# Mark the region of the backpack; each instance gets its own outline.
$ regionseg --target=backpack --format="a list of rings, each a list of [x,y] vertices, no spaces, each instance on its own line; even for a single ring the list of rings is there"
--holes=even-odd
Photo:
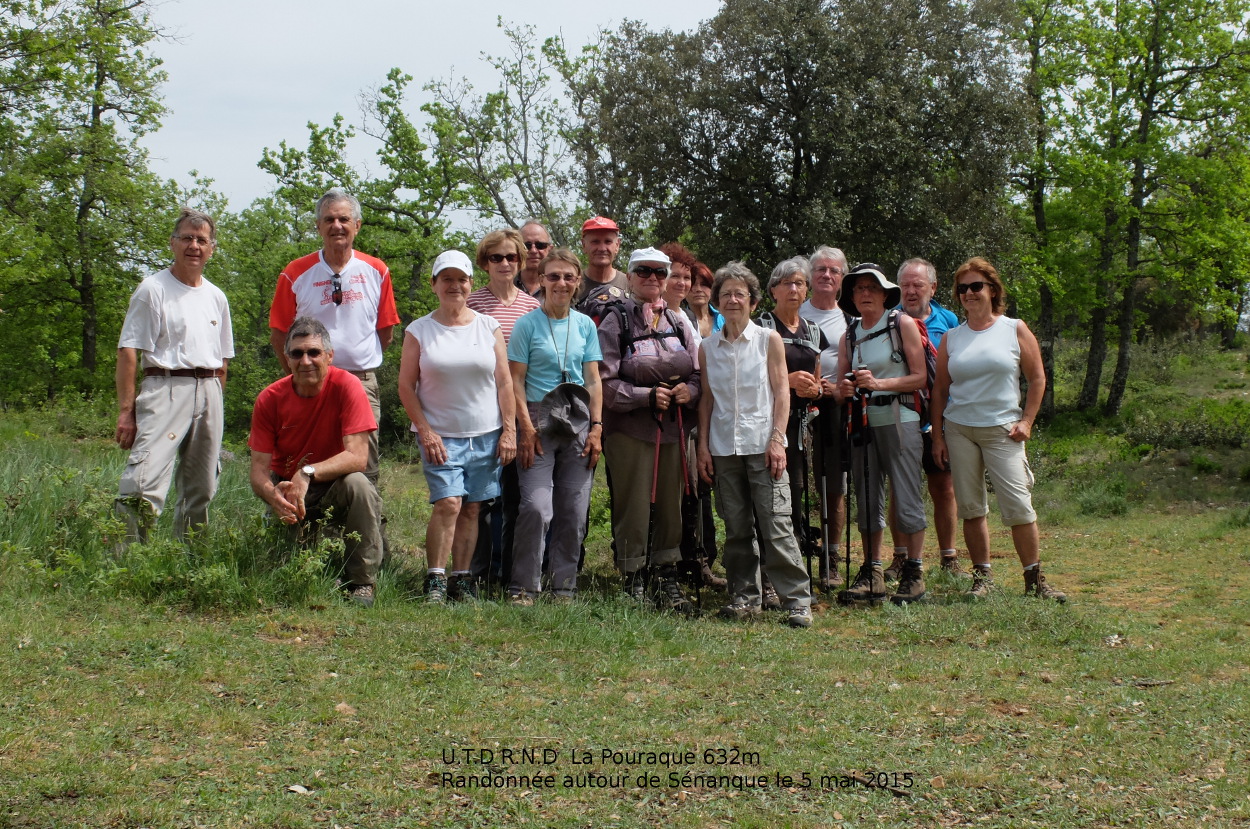
[[[894,359],[903,362],[906,366],[906,356],[903,346],[901,333],[898,329],[900,316],[913,320],[919,330],[925,363],[925,385],[914,392],[909,404],[904,395],[899,395],[901,402],[920,414],[921,430],[926,431],[930,425],[929,408],[934,382],[936,377],[937,351],[930,339],[924,322],[909,315],[898,309],[892,309],[888,313],[885,327],[861,339],[855,337],[862,319],[857,317],[848,325],[847,340],[852,348],[883,334],[889,334],[894,348]],[[911,372],[910,365],[907,373]]]
[[[690,348],[686,340],[685,331],[673,310],[667,307],[663,311],[664,317],[670,324],[670,331],[658,331],[653,328],[642,334],[634,334],[625,304],[621,302],[614,302],[604,306],[606,312],[610,312],[618,318],[620,330],[620,355],[622,360],[630,353],[634,351],[634,344],[642,340],[650,339],[661,340],[675,338],[681,343],[683,349],[689,352]]]
[[[820,344],[821,328],[814,322],[800,317],[800,333],[806,333],[805,338],[798,338],[782,336],[782,343],[809,348],[817,353],[821,352]],[[766,329],[780,332],[780,325],[771,311],[763,311],[755,322]]]

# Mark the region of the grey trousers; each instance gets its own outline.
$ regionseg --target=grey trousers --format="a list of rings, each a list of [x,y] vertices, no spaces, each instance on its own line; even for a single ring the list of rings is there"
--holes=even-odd
[[[716,477],[715,488],[718,510],[725,524],[726,535],[722,560],[727,573],[731,602],[759,607],[762,601],[759,575],[760,557],[755,542],[755,525],[754,518],[758,518],[761,539],[764,546],[764,570],[786,609],[811,606],[810,578],[803,566],[791,519],[790,485],[788,479],[773,480],[769,473],[765,454],[745,456],[713,456]]]
[[[330,482],[311,484],[304,502],[309,513],[305,523],[331,513],[330,523],[342,527],[345,546],[344,573],[348,582],[355,585],[370,585],[375,583],[382,556],[381,519],[382,505],[376,489],[364,473],[352,473]]]
[[[513,552],[513,565],[509,587],[511,593],[525,592],[534,595],[541,591],[543,544],[550,530],[547,552],[553,592],[570,595],[576,592],[581,543],[585,535],[593,473],[587,466],[587,458],[580,456],[586,444],[584,434],[578,438],[557,440],[547,437],[542,438],[543,455],[536,455],[530,469],[518,469],[521,497],[516,524]]]
[[[857,495],[857,522],[861,534],[866,535],[886,527],[886,477],[894,484],[897,530],[904,533],[915,533],[927,528],[921,485],[923,439],[917,421],[871,427],[871,440],[867,447],[852,446],[852,486]],[[865,479],[865,461],[867,465],[867,475]]]
[[[154,376],[144,378],[134,406],[138,432],[119,483],[119,496],[114,511],[127,526],[127,540],[145,540],[154,515],[162,513],[171,482],[176,485],[178,496],[174,517],[174,529],[178,538],[184,538],[188,529],[208,523],[208,506],[217,490],[223,422],[222,386],[219,378]]]

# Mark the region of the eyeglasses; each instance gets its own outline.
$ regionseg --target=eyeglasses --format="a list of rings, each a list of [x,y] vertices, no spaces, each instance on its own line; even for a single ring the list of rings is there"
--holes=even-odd
[[[527,250],[537,250],[542,251],[547,249],[551,246],[551,242],[527,241],[523,243]]]
[[[785,280],[777,283],[779,287],[786,288],[806,288],[807,284],[805,280]]]
[[[498,264],[505,261],[511,263],[515,263],[520,259],[517,253],[501,254],[496,254],[487,255],[488,261],[494,264]]]
[[[308,356],[309,358],[314,360],[318,358],[324,353],[322,348],[297,349],[289,350],[288,356],[297,361],[302,360],[304,356]]]
[[[194,242],[202,247],[207,247],[212,244],[212,240],[206,237],[192,234],[175,235],[174,239],[184,244],[189,245]]]
[[[726,291],[722,290],[719,296],[719,299],[722,303],[727,300],[743,301],[747,301],[751,298],[749,292],[737,291]]]
[[[651,267],[643,265],[637,265],[630,271],[641,279],[647,279],[653,276],[661,280],[667,278],[668,274],[668,269],[663,267]]]
[[[958,284],[956,290],[959,295],[963,295],[970,291],[974,293],[979,293],[985,288],[988,283],[984,281],[976,281],[969,283]]]
[[[844,269],[836,266],[819,266],[813,269],[813,272],[817,274],[827,273],[836,275],[845,273]]]
[[[332,301],[337,306],[341,306],[343,299],[342,281],[339,274],[332,274]]]
[[[558,282],[562,280],[571,283],[576,282],[581,279],[580,275],[576,274],[545,273],[543,276],[546,281],[551,282]]]

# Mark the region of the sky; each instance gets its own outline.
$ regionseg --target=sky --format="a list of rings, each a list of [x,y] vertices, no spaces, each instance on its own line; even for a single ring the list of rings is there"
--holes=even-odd
[[[326,126],[340,112],[349,124],[360,124],[359,93],[383,84],[388,70],[397,66],[415,79],[406,92],[413,114],[425,100],[421,87],[430,80],[467,77],[479,93],[497,88],[496,76],[481,54],[506,55],[508,42],[496,19],[536,25],[539,40],[561,33],[572,49],[594,41],[598,28],[614,29],[625,18],[644,20],[651,29],[689,30],[718,12],[718,0],[635,0],[631,3],[599,5],[563,0],[527,4],[484,0],[360,0],[355,3],[325,0],[215,0],[206,4],[179,0],[158,0],[152,11],[153,22],[167,37],[151,45],[169,78],[161,91],[168,110],[160,130],[144,138],[154,173],[190,185],[192,169],[214,180],[214,188],[228,197],[231,210],[240,210],[270,191],[274,180],[256,167],[265,147],[276,149],[281,141],[306,148],[309,120]],[[350,160],[358,166],[371,160],[371,147],[357,141]]]

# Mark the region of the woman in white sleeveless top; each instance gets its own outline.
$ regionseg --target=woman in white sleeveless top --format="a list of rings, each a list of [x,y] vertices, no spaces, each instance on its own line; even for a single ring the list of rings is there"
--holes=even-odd
[[[1065,602],[1065,595],[1047,584],[1040,568],[1038,527],[1031,500],[1033,478],[1024,448],[1042,401],[1046,381],[1038,341],[1024,322],[1004,316],[1005,289],[995,267],[985,259],[975,257],[962,264],[955,274],[955,298],[966,311],[967,321],[942,337],[931,406],[934,458],[940,465],[950,461],[958,510],[974,571],[970,595],[983,598],[992,587],[987,517],[988,509],[985,473],[991,477],[1003,522],[1011,528],[1014,547],[1024,570],[1025,594]],[[1027,378],[1029,388],[1022,408],[1020,401],[1020,376]]]

